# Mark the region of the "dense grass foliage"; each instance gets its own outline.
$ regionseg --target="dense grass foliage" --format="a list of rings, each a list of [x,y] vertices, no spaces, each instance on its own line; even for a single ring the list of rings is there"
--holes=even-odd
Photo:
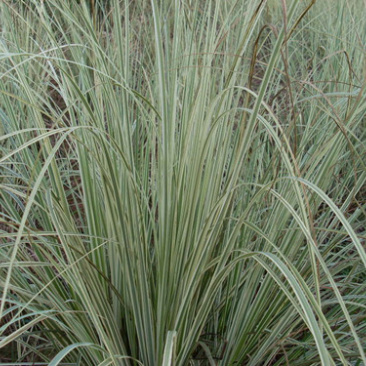
[[[46,0],[3,0],[0,5],[0,174],[0,363],[35,364],[180,366],[189,365],[277,365],[366,365],[366,203],[366,70],[366,4],[364,0],[220,0],[204,1],[182,0]]]

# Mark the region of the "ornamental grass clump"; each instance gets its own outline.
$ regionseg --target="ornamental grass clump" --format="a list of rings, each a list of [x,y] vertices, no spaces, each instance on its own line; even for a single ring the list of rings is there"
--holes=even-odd
[[[366,365],[366,241],[365,182],[366,122],[365,1],[335,0],[310,1],[235,0],[193,1],[189,0],[137,1],[6,0],[0,3],[0,184],[0,364],[117,366],[251,365]]]

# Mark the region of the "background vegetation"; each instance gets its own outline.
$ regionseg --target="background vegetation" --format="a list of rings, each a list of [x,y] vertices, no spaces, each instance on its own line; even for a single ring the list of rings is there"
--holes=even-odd
[[[0,5],[0,258],[0,353],[3,364],[143,365],[223,365],[366,365],[365,202],[366,103],[365,78],[366,4],[364,0],[220,0],[204,1],[182,0],[116,0],[104,1],[39,0],[3,1]]]

